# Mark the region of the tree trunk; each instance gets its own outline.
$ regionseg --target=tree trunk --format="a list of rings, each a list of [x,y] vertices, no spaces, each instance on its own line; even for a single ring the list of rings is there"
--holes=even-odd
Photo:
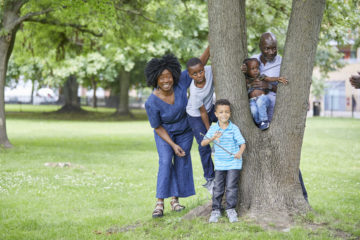
[[[5,146],[3,147],[8,148],[13,147],[9,140],[7,136],[6,126],[5,107],[5,99],[4,94],[6,78],[8,63],[10,57],[14,46],[16,34],[19,27],[20,23],[18,23],[20,8],[24,3],[24,1],[8,1],[3,4],[0,15],[2,18],[0,24],[0,29],[2,33],[0,37],[0,146]],[[4,33],[8,33],[5,36]]]
[[[130,85],[130,72],[129,72],[122,70],[118,77],[119,87],[119,103],[117,106],[116,113],[114,114],[119,115],[131,115],[130,111],[129,110],[129,95],[128,93]]]
[[[35,80],[31,80],[32,84],[31,93],[30,104],[33,104],[34,98],[33,96],[35,88]]]
[[[7,148],[13,147],[12,146],[7,136],[6,126],[5,107],[5,99],[4,95],[5,87],[6,74],[8,61],[8,52],[11,51],[10,44],[11,46],[10,39],[16,37],[12,34],[9,35],[5,37],[0,37],[0,146],[3,146]]]
[[[78,89],[79,85],[78,83],[75,75],[71,75],[64,84],[63,89],[63,95],[65,103],[63,107],[57,111],[61,113],[65,112],[84,112],[84,111],[80,106],[78,95]]]
[[[97,108],[97,95],[96,97],[97,84],[95,80],[94,81],[94,77],[93,76],[91,81],[94,92],[93,93],[93,99],[92,106],[93,108]]]
[[[245,14],[245,0],[229,0],[225,1],[209,0],[208,4],[209,28],[209,35],[214,78],[217,84],[216,89],[217,98],[228,98],[232,104],[232,120],[238,125],[246,140],[247,147],[243,159],[243,168],[240,180],[238,209],[240,214],[249,216],[261,223],[288,224],[291,220],[290,216],[294,213],[305,213],[311,209],[303,197],[299,179],[299,167],[301,150],[306,118],[308,97],[310,90],[311,78],[321,21],[326,0],[294,0],[288,30],[281,75],[286,77],[289,81],[288,86],[279,86],[273,120],[269,129],[263,132],[258,129],[253,122],[250,112],[244,77],[240,68],[246,55]]]

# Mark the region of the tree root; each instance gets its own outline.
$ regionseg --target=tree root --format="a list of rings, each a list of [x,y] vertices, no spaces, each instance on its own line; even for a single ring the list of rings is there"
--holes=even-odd
[[[195,219],[193,218],[200,217],[209,217],[212,209],[212,203],[211,201],[203,205],[197,207],[188,212],[187,214],[183,216],[183,219],[188,220]]]

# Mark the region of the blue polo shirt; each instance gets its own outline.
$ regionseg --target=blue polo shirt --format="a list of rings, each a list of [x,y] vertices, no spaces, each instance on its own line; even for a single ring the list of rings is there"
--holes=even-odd
[[[238,127],[230,121],[228,127],[225,129],[220,128],[219,123],[213,124],[210,128],[206,134],[205,138],[212,138],[217,131],[223,132],[217,143],[231,153],[235,154],[240,150],[240,145],[245,143],[245,140],[242,135]],[[234,155],[231,155],[215,144],[214,143],[215,152],[214,156],[215,170],[223,170],[242,169],[242,158],[238,159],[234,158]]]

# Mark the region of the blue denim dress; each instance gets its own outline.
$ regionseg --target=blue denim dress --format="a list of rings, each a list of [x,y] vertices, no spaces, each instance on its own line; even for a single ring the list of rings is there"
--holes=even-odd
[[[168,133],[172,140],[182,148],[186,154],[184,157],[180,157],[176,156],[171,146],[167,143],[154,131],[154,135],[159,157],[159,167],[157,179],[157,187],[156,196],[157,198],[180,197],[187,197],[195,194],[193,178],[192,165],[190,152],[193,141],[193,134],[187,120],[186,108],[187,102],[187,88],[191,82],[191,80],[188,76],[187,71],[184,71],[181,76],[179,83],[174,86],[175,99],[174,104],[169,104],[163,101],[152,93],[144,105],[148,116],[151,127],[155,128],[162,126]]]

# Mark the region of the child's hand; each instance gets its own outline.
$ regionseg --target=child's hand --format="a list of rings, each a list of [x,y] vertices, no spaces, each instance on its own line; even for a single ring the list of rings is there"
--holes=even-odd
[[[237,159],[241,159],[242,157],[242,153],[241,155],[240,151],[236,153],[234,157]]]
[[[280,82],[284,84],[287,84],[288,82],[286,78],[284,77],[279,77],[278,80],[278,82]]]
[[[241,71],[245,74],[247,72],[247,68],[246,64],[243,64],[241,67]]]
[[[222,133],[223,132],[218,131],[217,130],[212,138],[212,141],[217,140],[215,141],[220,142],[219,138],[221,137]]]

